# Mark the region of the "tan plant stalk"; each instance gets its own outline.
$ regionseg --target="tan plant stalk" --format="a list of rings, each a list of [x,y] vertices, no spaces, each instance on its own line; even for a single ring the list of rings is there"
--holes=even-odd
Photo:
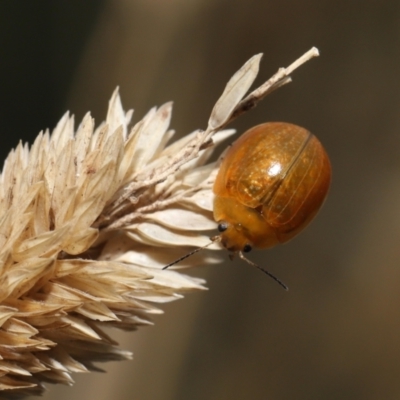
[[[182,246],[202,246],[210,241],[203,232],[217,228],[212,216],[212,185],[217,170],[216,163],[206,164],[214,145],[232,134],[233,130],[221,130],[232,120],[243,112],[253,107],[267,94],[290,80],[289,74],[302,63],[319,54],[313,48],[288,68],[279,70],[271,79],[243,99],[257,75],[261,55],[254,56],[232,77],[213,109],[207,129],[195,132],[165,147],[174,132],[168,129],[172,110],[171,103],[151,109],[143,119],[129,129],[132,112],[123,110],[118,91],[111,98],[106,121],[95,129],[93,120],[88,113],[75,132],[73,117],[66,114],[51,133],[40,133],[32,146],[20,144],[9,154],[0,177],[0,281],[0,389],[5,396],[42,393],[44,382],[72,384],[71,373],[92,370],[94,362],[132,358],[130,353],[119,349],[117,343],[105,334],[102,328],[109,325],[129,330],[151,323],[150,314],[162,312],[155,305],[180,298],[185,292],[204,288],[203,281],[163,267],[177,256]],[[218,262],[220,256],[204,252],[182,262],[183,267],[201,263]]]

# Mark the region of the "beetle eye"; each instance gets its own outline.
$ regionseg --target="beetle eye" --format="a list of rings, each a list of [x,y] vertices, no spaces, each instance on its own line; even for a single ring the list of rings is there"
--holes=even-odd
[[[251,251],[252,250],[252,246],[250,244],[246,244],[243,248],[243,252],[247,252],[246,253]]]
[[[225,222],[222,222],[218,224],[218,230],[219,232],[223,232],[227,230],[228,226],[229,225]]]

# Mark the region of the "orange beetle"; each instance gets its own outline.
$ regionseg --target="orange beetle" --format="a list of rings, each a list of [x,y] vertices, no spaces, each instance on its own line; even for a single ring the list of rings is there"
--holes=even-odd
[[[278,244],[287,242],[308,225],[321,206],[327,194],[331,178],[331,168],[328,156],[318,139],[308,131],[296,125],[285,123],[265,123],[252,128],[243,134],[230,148],[222,162],[214,186],[214,217],[217,222],[220,234],[218,238],[224,247],[233,252],[247,252],[254,248],[269,248]]]
[[[258,268],[271,277],[287,290],[287,286],[271,273],[244,257],[242,252],[248,252],[253,248],[269,248],[288,241],[304,229],[317,213],[327,195],[331,178],[331,168],[329,159],[319,140],[307,130],[296,125],[278,122],[261,124],[245,132],[228,150],[222,162],[214,184],[214,215],[220,234],[210,239],[211,243],[219,240],[226,249],[235,253],[250,264]],[[165,269],[209,245],[193,251],[163,268]]]

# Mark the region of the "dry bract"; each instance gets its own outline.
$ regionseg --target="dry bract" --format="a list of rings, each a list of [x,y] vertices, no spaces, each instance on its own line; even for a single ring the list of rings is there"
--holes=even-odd
[[[0,283],[0,390],[6,395],[41,394],[44,382],[72,384],[71,373],[94,369],[93,362],[131,358],[131,354],[118,348],[116,343],[102,331],[103,326],[115,326],[129,331],[151,323],[148,315],[161,312],[155,304],[175,300],[188,290],[203,289],[203,281],[172,270],[162,271],[162,267],[183,252],[182,246],[200,246],[210,241],[205,232],[216,228],[212,216],[212,186],[216,170],[216,163],[206,165],[215,145],[232,134],[233,130],[221,130],[236,116],[255,105],[266,94],[288,81],[291,69],[282,69],[256,93],[242,99],[257,75],[260,56],[255,56],[236,73],[213,109],[207,130],[195,132],[165,147],[173,132],[168,130],[172,109],[171,102],[151,111],[130,129],[132,111],[124,112],[117,89],[111,99],[106,121],[95,129],[93,119],[87,114],[75,132],[73,117],[66,114],[51,133],[40,133],[31,148],[21,143],[8,155],[0,179]],[[218,262],[220,256],[213,251],[200,253],[184,262],[182,266]],[[315,50],[310,50],[306,60],[316,55]]]

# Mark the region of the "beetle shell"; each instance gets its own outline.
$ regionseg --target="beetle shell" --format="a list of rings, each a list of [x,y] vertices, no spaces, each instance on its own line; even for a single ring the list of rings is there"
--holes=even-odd
[[[327,194],[331,178],[331,168],[328,156],[318,139],[304,128],[289,123],[265,123],[252,128],[246,132],[231,146],[221,164],[214,186],[214,218],[219,224],[221,242],[229,251],[249,251],[252,247],[268,248],[278,244],[287,242],[308,225],[321,206]]]

